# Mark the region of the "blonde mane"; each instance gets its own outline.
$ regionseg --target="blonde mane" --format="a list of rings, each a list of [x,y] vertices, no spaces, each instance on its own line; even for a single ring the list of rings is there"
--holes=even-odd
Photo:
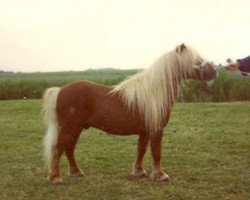
[[[170,109],[173,103],[175,98],[178,94],[179,86],[179,82],[187,77],[191,72],[196,60],[199,56],[194,50],[189,47],[186,47],[185,51],[181,52],[179,45],[176,49],[163,55],[154,62],[150,67],[120,83],[120,84],[114,87],[111,93],[119,93],[127,105],[129,109],[133,111],[138,110],[144,120],[147,130],[151,133],[157,133],[158,130],[163,128],[163,120],[167,115],[168,110]]]

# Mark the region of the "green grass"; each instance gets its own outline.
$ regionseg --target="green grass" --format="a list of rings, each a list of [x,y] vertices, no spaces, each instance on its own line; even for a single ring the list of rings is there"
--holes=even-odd
[[[107,80],[115,81],[117,79],[123,79],[123,78],[135,73],[139,71],[138,69],[125,70],[113,69],[104,69],[94,70],[88,69],[90,70],[80,71],[73,71],[51,72],[46,72],[24,73],[0,73],[0,83],[8,81],[14,82],[18,82],[27,81],[27,80],[37,82],[43,81],[50,82],[59,83],[71,82],[75,80],[81,80],[85,79],[97,82],[103,83]]]
[[[61,170],[64,180],[64,184],[59,186],[50,185],[46,180],[47,172],[44,167],[42,147],[42,139],[44,135],[44,130],[40,113],[41,107],[41,100],[16,100],[12,101],[0,101],[0,128],[1,132],[0,149],[0,199],[6,200],[17,199],[93,199],[137,199],[171,199],[175,200],[182,199],[229,199],[236,200],[249,198],[250,192],[249,188],[250,182],[250,153],[249,149],[250,143],[250,120],[249,116],[250,102],[220,103],[176,103],[168,126],[165,130],[162,152],[162,164],[172,180],[167,183],[155,183],[146,178],[139,180],[130,179],[131,166],[135,158],[135,152],[137,140],[136,136],[123,137],[117,136],[107,136],[95,129],[91,129],[82,134],[77,146],[76,155],[79,164],[87,176],[80,179],[74,179],[67,176],[67,163],[64,155],[61,162]],[[144,160],[145,169],[150,173],[152,168],[152,159],[149,150]]]
[[[73,71],[60,72],[30,73],[0,73],[0,100],[21,99],[40,99],[45,89],[49,87],[56,86],[62,86],[73,81],[80,80],[88,80],[107,85],[114,85],[120,82],[129,76],[137,72],[139,70],[132,70],[105,69],[101,70]]]
[[[38,73],[0,73],[0,100],[21,99],[40,99],[45,89],[53,86],[61,86],[76,80],[88,80],[107,85],[116,85],[127,77],[139,71],[140,70],[129,70],[107,69],[100,70],[89,70],[76,72],[72,71],[62,72]],[[250,86],[250,78],[236,73],[220,70],[220,74],[219,78],[215,79],[213,83],[209,85],[204,81],[189,81],[181,85],[181,92],[178,101],[185,102],[215,102],[238,101],[250,101],[250,94],[249,90]]]

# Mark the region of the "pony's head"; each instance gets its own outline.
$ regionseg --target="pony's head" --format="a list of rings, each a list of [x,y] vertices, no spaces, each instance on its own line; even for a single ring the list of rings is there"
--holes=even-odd
[[[180,63],[181,71],[183,70],[184,79],[185,78],[199,80],[204,80],[208,81],[213,79],[217,77],[217,71],[212,63],[207,61],[201,56],[193,49],[184,44],[180,44],[182,45],[177,46],[175,50],[176,55],[177,54],[178,60]]]
[[[113,93],[118,92],[123,98],[129,109],[134,111],[138,110],[145,122],[145,125],[150,133],[155,133],[161,129],[165,118],[174,101],[175,98],[178,94],[180,82],[184,79],[211,80],[217,76],[217,72],[214,68],[213,65],[206,61],[193,49],[183,44],[178,46],[174,50],[160,56],[150,67],[122,82],[112,90]]]

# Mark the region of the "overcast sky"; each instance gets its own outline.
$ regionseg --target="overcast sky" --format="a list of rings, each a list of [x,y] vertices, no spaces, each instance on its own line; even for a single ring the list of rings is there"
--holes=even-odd
[[[50,71],[83,70],[90,68],[109,67],[122,68],[146,68],[161,54],[171,50],[178,44],[184,42],[192,46],[206,58],[217,63],[224,63],[228,57],[235,59],[250,55],[250,0],[244,0],[39,0],[0,0],[0,70],[25,72],[30,71]]]

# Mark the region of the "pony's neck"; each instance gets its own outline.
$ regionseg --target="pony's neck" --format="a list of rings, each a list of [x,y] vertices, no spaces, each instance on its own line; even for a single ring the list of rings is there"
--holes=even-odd
[[[157,60],[152,66],[140,73],[135,75],[124,81],[115,87],[111,92],[118,92],[121,96],[128,108],[133,111],[139,111],[145,122],[145,124],[149,132],[154,133],[163,127],[165,121],[169,111],[173,104],[176,96],[178,95],[179,89],[179,84],[183,77],[183,72],[180,71],[181,66],[174,52],[169,53],[164,55]]]
[[[187,75],[182,71],[180,70],[184,67],[180,66],[182,65],[179,60],[176,56],[175,52],[169,52],[169,53],[162,56],[149,68],[145,71],[143,77],[146,77],[147,82],[149,82],[148,86],[152,93],[161,93],[157,95],[163,94],[162,95],[164,101],[162,106],[172,104],[175,98],[178,96],[179,92],[179,86],[181,81],[187,78]]]

